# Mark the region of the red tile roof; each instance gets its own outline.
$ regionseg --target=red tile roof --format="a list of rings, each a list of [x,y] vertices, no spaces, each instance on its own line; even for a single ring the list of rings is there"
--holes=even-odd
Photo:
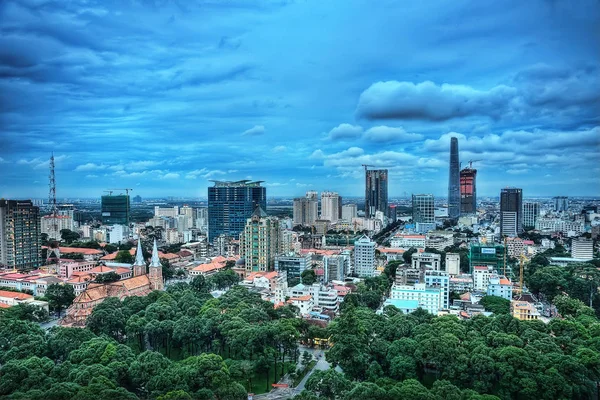
[[[24,293],[8,291],[4,290],[0,290],[0,297],[11,298],[19,300],[31,299],[35,296]]]

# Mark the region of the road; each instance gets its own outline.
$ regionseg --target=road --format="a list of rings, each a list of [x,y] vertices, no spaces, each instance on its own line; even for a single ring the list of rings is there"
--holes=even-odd
[[[39,324],[42,329],[48,330],[57,325],[59,321],[59,319],[57,318],[49,321],[45,322]]]

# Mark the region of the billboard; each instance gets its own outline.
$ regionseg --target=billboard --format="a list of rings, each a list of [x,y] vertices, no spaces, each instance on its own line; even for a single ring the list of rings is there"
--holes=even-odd
[[[496,249],[494,248],[481,248],[481,254],[496,254]]]

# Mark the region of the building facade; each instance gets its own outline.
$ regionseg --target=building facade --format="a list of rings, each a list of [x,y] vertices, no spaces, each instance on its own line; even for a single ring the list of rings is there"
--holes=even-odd
[[[264,272],[273,270],[275,257],[278,253],[279,249],[279,240],[280,236],[279,229],[279,222],[277,218],[269,217],[260,206],[257,206],[252,216],[248,219],[243,232],[240,236],[240,254],[245,260],[245,266],[247,273],[254,272]]]
[[[413,223],[435,224],[435,215],[434,196],[431,194],[412,194],[413,218]]]
[[[460,187],[460,170],[458,146],[458,139],[452,136],[450,144],[449,174],[448,193],[448,216],[453,219],[457,219],[460,215],[461,198]]]
[[[458,275],[461,273],[460,268],[460,255],[457,253],[446,253],[446,257],[445,262],[446,271],[449,275],[454,276]]]
[[[540,214],[540,203],[536,202],[525,202],[523,205],[523,226],[533,228],[536,226],[536,222]]]
[[[571,249],[571,257],[574,258],[586,260],[593,260],[593,240],[585,238],[576,238],[572,240]]]
[[[477,212],[476,205],[477,200],[476,191],[476,182],[477,170],[472,168],[465,168],[460,171],[460,186],[461,206],[460,204],[461,211],[461,215],[465,215],[474,214]]]
[[[354,273],[359,277],[373,277],[375,270],[375,252],[376,242],[372,241],[365,235],[364,235],[354,243]]]
[[[101,197],[101,209],[102,223],[105,225],[111,225],[115,224],[122,225],[128,225],[130,221],[130,200],[129,195],[119,195],[115,196],[109,195]]]
[[[516,188],[502,188],[500,196],[500,232],[501,236],[509,236],[514,237],[523,232],[523,214],[522,189]]]
[[[214,186],[208,188],[208,235],[209,241],[212,241],[220,235],[225,235],[238,239],[240,233],[244,230],[248,217],[249,219],[258,205],[264,210],[266,210],[266,188],[262,186],[260,181],[255,182],[247,180],[233,182],[225,181],[214,181]]]
[[[386,216],[388,212],[388,169],[368,170],[365,171],[365,177],[366,181],[365,186],[365,218],[374,218],[377,211],[382,211]]]
[[[318,218],[318,201],[317,192],[311,191],[307,192],[305,197],[295,198],[293,201],[293,224],[296,225],[312,226]]]
[[[553,198],[554,204],[554,211],[559,212],[561,212],[568,211],[569,207],[569,200],[567,196],[557,196]]]
[[[321,192],[321,220],[327,220],[331,223],[335,223],[340,219],[341,207],[341,200],[337,192]]]
[[[39,207],[33,205],[30,200],[8,200],[0,199],[0,264],[12,268],[20,270],[31,270],[36,269],[42,265],[41,248],[41,233]]]
[[[275,257],[275,270],[281,273],[286,272],[288,281],[290,281],[295,278],[299,279],[302,273],[311,266],[311,258],[310,254],[300,255],[295,254],[291,255],[281,255]]]
[[[357,217],[357,205],[355,204],[347,204],[342,206],[342,219],[345,221],[352,221],[352,219]]]

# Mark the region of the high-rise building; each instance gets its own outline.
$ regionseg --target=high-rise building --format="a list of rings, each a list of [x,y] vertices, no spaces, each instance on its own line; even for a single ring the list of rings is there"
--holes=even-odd
[[[102,223],[105,225],[111,225],[115,224],[124,225],[128,225],[130,220],[130,200],[129,195],[119,195],[115,196],[109,195],[101,197],[101,207]]]
[[[461,215],[465,214],[476,214],[476,180],[477,170],[472,168],[465,168],[460,171],[460,211]]]
[[[567,196],[557,196],[553,198],[554,202],[554,209],[556,212],[560,212],[567,211],[569,208],[569,201]]]
[[[357,218],[357,205],[355,204],[347,204],[342,206],[342,219],[345,221],[351,222],[353,218]]]
[[[253,213],[256,207],[259,206],[266,211],[266,188],[260,185],[262,181],[255,181],[243,180],[234,182],[226,181],[214,181],[214,186],[208,188],[208,236],[211,241],[223,234],[237,239],[239,235],[244,229],[247,220]]]
[[[455,219],[460,216],[460,210],[461,200],[460,185],[459,172],[460,166],[459,164],[458,139],[452,136],[450,146],[449,180],[448,187],[448,214],[450,218]]]
[[[340,217],[340,208],[341,204],[339,195],[335,192],[321,192],[321,220],[327,220],[333,223],[337,222]]]
[[[540,203],[536,202],[525,202],[523,205],[523,227],[535,227],[536,222],[540,214]]]
[[[294,225],[299,225],[312,226],[318,218],[318,201],[317,192],[313,191],[307,192],[305,197],[295,198],[293,202],[293,221]]]
[[[365,234],[361,238],[354,242],[354,273],[359,277],[373,277],[375,270],[375,252],[376,242],[372,241]]]
[[[275,257],[279,250],[279,220],[273,217],[269,217],[260,206],[257,206],[252,216],[248,218],[243,232],[240,236],[240,254],[245,260],[245,267],[247,272],[263,272],[273,270]]]
[[[514,237],[523,231],[523,214],[522,193],[522,189],[516,188],[502,188],[500,196],[500,224],[501,236],[509,236]]]
[[[388,169],[368,170],[368,168],[365,172],[366,183],[365,188],[365,217],[370,218],[375,218],[375,213],[379,211],[383,212],[387,217],[388,211]]]
[[[47,215],[40,218],[41,233],[44,233],[48,235],[48,239],[61,240],[61,230],[66,229],[73,231],[74,229],[74,223],[72,218],[68,215],[58,215],[54,217],[51,215]]]
[[[133,203],[141,203],[142,201],[142,197],[138,195],[136,195],[133,199]]]
[[[154,216],[157,217],[169,217],[174,218],[179,215],[180,210],[178,206],[170,207],[165,207],[155,206],[154,209]]]
[[[42,266],[41,247],[41,234],[39,208],[33,204],[30,200],[8,200],[0,199],[0,264],[20,270],[32,270]]]
[[[572,240],[571,251],[571,257],[584,260],[593,260],[593,240],[581,237],[580,238],[576,238]]]
[[[435,223],[435,215],[434,196],[431,194],[420,194],[414,195],[413,193],[412,198],[412,203],[413,209],[412,213],[413,217],[413,223],[421,223],[430,224]]]

